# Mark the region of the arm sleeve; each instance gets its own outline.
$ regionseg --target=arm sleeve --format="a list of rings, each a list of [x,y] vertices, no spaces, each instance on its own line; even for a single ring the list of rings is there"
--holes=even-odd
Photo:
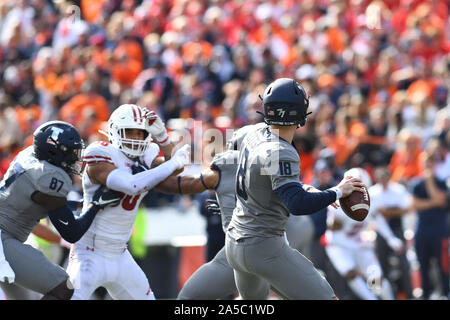
[[[175,164],[170,160],[158,166],[158,167],[141,172],[134,175],[123,170],[117,169],[110,172],[106,181],[106,186],[111,189],[122,192],[129,195],[136,195],[151,189],[171,175],[176,168]]]
[[[305,191],[300,183],[290,183],[282,185],[279,189],[274,190],[280,197],[285,205],[292,214],[297,215],[308,215],[316,212],[324,208],[336,201],[336,192],[330,189],[320,192],[314,193]]]
[[[76,218],[71,210],[66,206],[55,210],[49,211],[48,215],[52,223],[60,234],[63,239],[71,243],[76,243],[84,234],[90,226],[98,210],[96,207],[92,206],[86,211]]]

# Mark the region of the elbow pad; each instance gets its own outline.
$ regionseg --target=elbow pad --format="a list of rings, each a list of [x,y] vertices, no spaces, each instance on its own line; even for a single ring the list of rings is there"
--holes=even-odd
[[[122,192],[129,195],[136,195],[151,189],[164,180],[174,172],[176,168],[175,163],[169,160],[155,168],[138,173],[134,175],[120,169],[116,169],[110,172],[106,181],[106,186],[111,189]]]

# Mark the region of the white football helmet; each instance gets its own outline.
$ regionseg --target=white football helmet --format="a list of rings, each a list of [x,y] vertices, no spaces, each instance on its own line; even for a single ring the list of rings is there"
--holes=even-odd
[[[151,136],[146,127],[146,119],[144,116],[144,112],[141,107],[133,104],[123,104],[113,111],[108,121],[108,137],[111,144],[123,152],[127,157],[135,158],[144,155],[145,152],[151,140]],[[140,129],[145,131],[145,136],[144,140],[131,139],[126,137],[125,129]]]
[[[372,180],[370,176],[366,170],[362,168],[358,167],[347,170],[344,174],[344,177],[351,176],[354,178],[358,178],[361,179],[364,184],[368,187],[370,187],[372,184]]]

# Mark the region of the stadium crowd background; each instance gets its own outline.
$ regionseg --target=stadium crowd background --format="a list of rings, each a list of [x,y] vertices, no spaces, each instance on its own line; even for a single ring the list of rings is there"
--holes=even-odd
[[[201,121],[203,128],[231,129],[262,121],[256,111],[262,109],[259,97],[267,84],[280,77],[293,77],[303,85],[310,96],[310,114],[306,127],[297,131],[295,142],[301,156],[301,179],[306,183],[313,183],[316,164],[323,157],[337,176],[349,167],[362,166],[372,174],[377,166],[388,166],[393,179],[408,186],[413,179],[420,177],[423,170],[421,159],[435,137],[440,147],[432,147],[441,178],[450,179],[450,25],[448,0],[396,0],[378,1],[356,0],[281,0],[277,1],[233,0],[82,0],[78,1],[22,0],[2,0],[0,4],[0,179],[17,152],[32,142],[31,134],[42,122],[58,119],[70,122],[79,129],[86,143],[105,138],[98,133],[113,110],[123,103],[135,103],[156,111],[172,130],[180,129],[170,123],[185,123],[190,131],[189,122],[175,122],[170,120],[192,119]],[[153,192],[146,205],[157,206],[164,202],[179,201],[179,197],[167,197]],[[368,26],[368,5],[376,6],[374,22]]]

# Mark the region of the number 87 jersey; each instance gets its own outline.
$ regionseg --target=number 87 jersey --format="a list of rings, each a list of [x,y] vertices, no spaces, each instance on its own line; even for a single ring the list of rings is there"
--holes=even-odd
[[[134,195],[124,195],[118,205],[114,206],[109,206],[97,214],[92,224],[84,236],[80,239],[79,243],[86,247],[97,248],[105,252],[120,253],[126,249],[128,241],[131,235],[132,229],[140,203],[147,192]],[[131,167],[135,161],[126,156],[118,149],[107,142],[101,141],[93,143],[86,148],[83,159],[87,166],[102,162],[112,163],[116,168],[131,173]],[[84,202],[83,212],[91,201],[94,194],[99,185],[91,181],[85,169],[82,179]],[[154,143],[150,144],[145,153],[140,159],[150,167],[152,162],[157,156],[159,152],[159,147]]]

